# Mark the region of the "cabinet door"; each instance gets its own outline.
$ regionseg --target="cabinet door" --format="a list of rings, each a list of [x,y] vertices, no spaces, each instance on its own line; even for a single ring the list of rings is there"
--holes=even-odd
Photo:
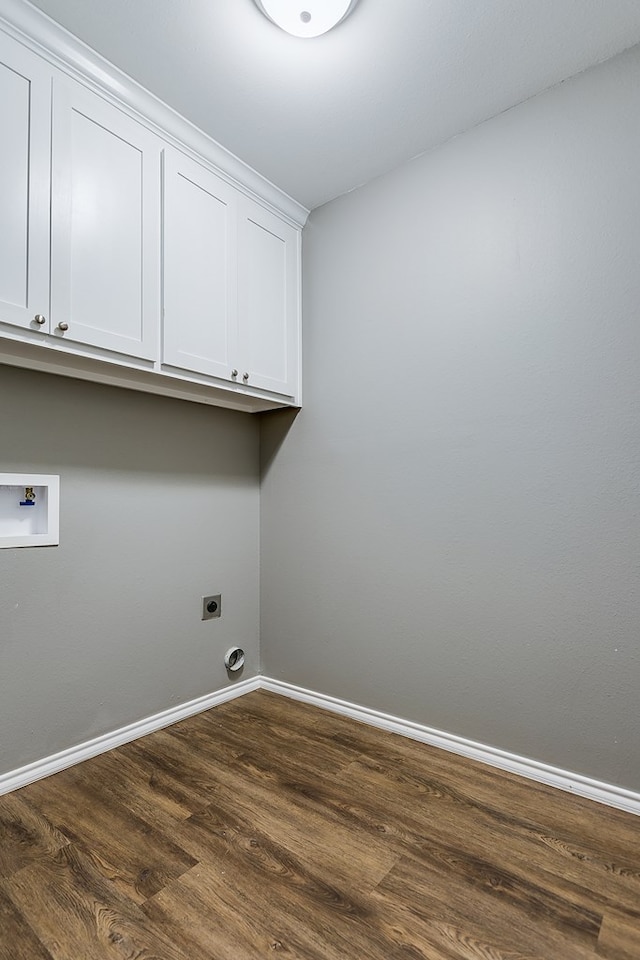
[[[163,208],[163,362],[182,369],[229,380],[232,376],[235,348],[236,291],[235,277],[237,237],[237,197],[234,189],[207,169],[175,150],[168,148],[164,152]]]
[[[241,366],[240,375],[246,385],[291,396],[297,393],[299,326],[299,234],[297,230],[244,196],[240,202],[238,284],[238,354]]]
[[[48,330],[49,296],[49,176],[51,73],[47,65],[17,42],[0,33],[0,321],[33,329]],[[35,322],[34,315],[43,315],[45,323],[40,325]]]
[[[150,131],[81,85],[56,76],[53,90],[51,326],[55,336],[149,360],[155,359],[160,316],[160,142]]]

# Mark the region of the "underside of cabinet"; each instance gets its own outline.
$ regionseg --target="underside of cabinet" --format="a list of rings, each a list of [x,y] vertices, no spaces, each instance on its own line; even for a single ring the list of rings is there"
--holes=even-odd
[[[141,370],[102,360],[51,350],[40,346],[8,339],[0,341],[0,363],[154,394],[250,413],[257,413],[296,405],[283,399],[235,391],[230,387],[207,385],[150,370]]]

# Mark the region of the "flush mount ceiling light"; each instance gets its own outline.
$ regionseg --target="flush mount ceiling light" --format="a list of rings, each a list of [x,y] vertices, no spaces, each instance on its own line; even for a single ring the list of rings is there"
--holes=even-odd
[[[283,30],[295,36],[305,38],[316,37],[329,31],[343,20],[354,8],[358,0],[253,0],[264,15]]]

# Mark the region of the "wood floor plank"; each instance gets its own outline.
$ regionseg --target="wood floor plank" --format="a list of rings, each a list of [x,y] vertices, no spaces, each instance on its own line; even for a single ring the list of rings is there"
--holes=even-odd
[[[185,802],[178,789],[173,789],[173,784],[155,778],[152,764],[148,770],[119,751],[112,751],[71,769],[66,782],[90,789],[94,784],[99,783],[101,796],[109,798],[110,803],[123,807],[139,818],[146,821],[166,836],[170,836],[175,825],[206,805],[204,802]]]
[[[178,825],[175,834],[181,847],[198,857],[198,842],[190,839],[191,826],[208,817],[211,806],[218,813],[225,813],[236,819],[243,819],[246,824],[313,866],[315,872],[347,881],[356,878],[359,890],[373,889],[399,858],[399,854],[377,839],[360,833],[351,825],[346,827],[339,817],[327,810],[312,810],[296,803],[294,798],[269,790],[253,778],[242,775],[243,771],[219,766],[206,768],[206,774],[210,778],[212,801],[205,809]],[[194,769],[194,759],[188,748],[168,735],[162,739],[164,755],[172,758],[183,776]],[[202,768],[199,776],[205,776]]]
[[[374,833],[401,834],[402,817],[394,822],[376,822],[375,809],[345,804],[346,791],[357,797],[374,797],[389,800],[388,809],[393,809],[393,791],[407,792],[408,808],[414,815],[426,799],[444,801],[445,811],[437,810],[432,816],[416,822],[415,815],[403,840],[416,851],[420,849],[422,831],[428,837],[441,835],[448,819],[452,821],[449,833],[463,830],[470,845],[479,857],[487,852],[495,859],[493,851],[508,850],[507,869],[518,858],[528,873],[544,871],[545,863],[550,872],[543,882],[561,886],[560,895],[588,909],[595,902],[625,907],[632,912],[640,910],[638,870],[628,852],[635,853],[629,842],[629,823],[636,819],[628,815],[624,817],[627,827],[624,859],[617,863],[609,857],[605,863],[594,851],[593,818],[579,835],[561,828],[557,837],[525,813],[521,803],[500,807],[500,794],[496,792],[490,804],[477,801],[472,791],[443,785],[430,770],[428,776],[413,774],[420,792],[411,801],[412,791],[406,789],[415,785],[394,754],[394,766],[376,782],[356,776],[359,763],[348,766],[336,779],[344,781],[345,789],[341,790],[338,782],[323,781],[321,787],[301,769],[296,758],[288,757],[283,762],[286,768],[285,776],[274,774],[274,765],[263,757],[244,754],[242,761],[256,776],[263,776],[280,789],[293,791],[319,805],[340,811],[354,823]],[[547,854],[562,851],[564,864],[560,864]],[[461,759],[448,756],[445,761],[455,768]],[[608,808],[597,808],[595,818],[607,816]],[[529,784],[525,781],[520,784],[521,795],[526,797]],[[369,768],[379,766],[378,760],[366,758]],[[593,874],[585,870],[585,862],[595,867]],[[457,808],[452,811],[445,809],[451,802]],[[464,806],[469,806],[469,816],[465,817]],[[574,840],[573,847],[566,839],[567,835]],[[333,718],[333,726],[344,721]],[[385,776],[390,780],[385,793]]]
[[[407,844],[416,852],[422,848],[421,836],[426,838],[429,849],[437,842],[441,850],[458,848],[460,833],[464,836],[464,850],[478,860],[486,860],[502,871],[527,877],[556,896],[601,912],[603,907],[626,910],[640,923],[640,871],[632,868],[632,861],[627,853],[623,864],[610,859],[604,861],[589,848],[590,840],[585,838],[579,847],[568,843],[532,822],[530,815],[524,819],[511,814],[507,816],[497,807],[480,804],[463,789],[449,790],[434,773],[402,772],[376,760],[365,760],[350,765],[342,775],[365,796],[374,796],[383,809],[391,809],[399,789],[415,800],[408,807],[410,815],[404,820]],[[590,883],[584,886],[587,875]],[[587,862],[591,870],[585,870]]]
[[[592,951],[569,944],[566,949],[550,942],[539,930],[519,930],[517,935],[510,934],[501,929],[492,930],[487,923],[471,923],[463,916],[451,917],[447,908],[436,914],[429,913],[425,905],[412,909],[405,903],[394,903],[393,899],[386,899],[381,910],[383,916],[382,927],[387,942],[397,944],[398,956],[417,955],[433,955],[440,960],[557,960],[589,960],[594,957]]]
[[[325,711],[268,691],[261,690],[249,694],[237,700],[228,701],[221,710],[209,711],[200,716],[211,722],[231,716],[262,718],[271,723],[280,723],[286,727],[305,732],[316,730],[326,715]]]
[[[233,854],[238,861],[258,872],[265,883],[285,879],[290,893],[301,892],[308,898],[310,903],[328,902],[346,913],[361,913],[362,905],[360,891],[355,883],[348,891],[341,884],[323,878],[314,869],[313,863],[305,862],[271,837],[257,829],[253,821],[226,809],[211,804],[205,811],[195,815],[180,828],[180,838],[183,843],[197,846],[202,861],[215,862],[226,862]]]
[[[488,893],[494,900],[509,898],[514,912],[513,922],[521,924],[526,920],[521,910],[529,911],[536,923],[549,916],[558,926],[566,926],[576,940],[586,936],[593,945],[599,928],[600,916],[581,906],[578,898],[573,902],[507,871],[491,860],[483,860],[464,851],[464,841],[452,847],[436,842],[427,834],[421,832],[422,824],[415,820],[414,805],[408,804],[400,808],[379,801],[374,792],[356,781],[351,783],[351,796],[349,804],[344,803],[344,793],[339,790],[336,795],[334,783],[315,785],[311,794],[305,785],[284,781],[278,784],[280,790],[292,790],[300,797],[300,792],[313,803],[342,815],[353,829],[376,838],[383,836],[396,850],[421,860],[420,866],[426,882],[442,881],[441,874],[457,876],[468,892],[478,888]]]
[[[216,865],[201,863],[160,892],[144,905],[145,913],[165,929],[173,931],[179,940],[189,936],[192,944],[192,960],[209,960],[213,954],[217,960],[236,960],[240,957],[247,958],[269,956],[273,953],[301,960],[344,960],[342,944],[337,952],[326,932],[307,924],[300,924],[291,914],[291,904],[287,899],[279,906],[276,892],[252,881],[246,871],[234,871],[227,881],[227,871],[223,862]]]
[[[349,748],[333,742],[332,738],[316,736],[314,727],[305,730],[297,719],[288,723],[279,715],[268,720],[252,709],[248,714],[235,713],[225,715],[224,719],[212,718],[210,712],[204,716],[219,739],[226,738],[234,743],[239,756],[251,755],[258,747],[263,756],[269,756],[284,764],[290,758],[295,758],[296,765],[305,765],[316,772],[321,769],[328,775],[342,769],[361,754],[356,742]],[[181,733],[170,728],[169,732],[173,735]]]
[[[0,877],[6,877],[31,862],[38,861],[55,852],[68,843],[69,839],[57,829],[43,816],[23,801],[18,792],[0,798]]]
[[[102,792],[98,783],[91,788],[74,782],[74,774],[68,770],[54,777],[29,786],[25,798],[78,845],[94,852],[111,868],[110,879],[115,882],[134,900],[142,902],[173,879],[192,867],[197,862],[170,838],[163,835],[149,824],[114,802],[106,792]]]
[[[588,829],[600,821],[606,826],[608,851],[612,844],[620,843],[622,853],[628,846],[629,818],[634,816],[621,810],[602,805],[572,794],[572,803],[567,805],[565,792],[547,785],[524,779],[516,774],[450,753],[444,750],[370,726],[310,705],[309,710],[322,712],[323,722],[318,728],[318,735],[329,738],[336,744],[342,744],[349,748],[356,742],[360,744],[360,752],[405,768],[432,769],[449,778],[452,785],[471,784],[479,799],[491,803],[498,796],[518,808],[523,797],[527,798],[525,802],[543,821],[555,825],[575,825],[577,830]]]
[[[161,922],[174,924],[179,917],[190,930],[200,917],[202,943],[206,943],[208,934],[215,937],[216,948],[225,960],[271,956],[273,951],[302,960],[340,960],[363,957],[371,960],[452,960],[449,956],[430,949],[401,951],[382,934],[374,905],[355,891],[351,895],[318,881],[299,863],[285,852],[251,833],[243,833],[240,825],[231,826],[223,818],[211,831],[211,824],[203,837],[204,859],[198,867],[168,886],[142,906],[149,916]],[[220,928],[210,906],[217,898],[202,900],[202,890],[219,892],[229,902],[228,923]],[[251,910],[251,938],[246,938],[242,949],[237,939],[237,913],[244,917],[249,905]],[[199,906],[194,909],[192,885],[196,877],[201,877]],[[211,925],[216,926],[215,934],[211,934]]]
[[[640,956],[640,924],[635,920],[630,920],[628,916],[617,912],[611,911],[604,916],[598,941],[597,950],[597,955],[608,960],[638,960]]]
[[[13,903],[4,889],[0,879],[0,960],[53,960],[52,956],[29,925],[23,915]]]
[[[135,903],[122,895],[105,877],[98,862],[87,853],[73,845],[62,848],[52,859],[27,867],[4,882],[13,902],[18,905],[54,960],[128,960],[189,960],[159,929],[153,929],[146,916]]]
[[[499,957],[513,953],[542,960],[558,957],[564,960],[583,960],[594,955],[602,917],[584,916],[570,916],[567,924],[559,922],[557,909],[547,915],[541,903],[532,909],[520,909],[526,890],[508,889],[505,898],[499,888],[493,889],[485,884],[470,883],[457,872],[450,873],[444,868],[426,872],[421,864],[410,858],[405,858],[386,876],[372,897],[388,907],[390,913],[404,918],[406,927],[421,939],[459,944],[459,951],[469,940],[475,948],[482,943]]]
[[[138,776],[148,781],[149,785],[163,795],[170,797],[184,809],[189,811],[189,815],[210,803],[209,782],[206,778],[196,782],[191,778],[184,777],[181,771],[175,769],[175,765],[165,760],[160,741],[156,740],[154,735],[127,745],[127,757],[138,771]],[[208,760],[194,740],[192,747],[194,756]]]
[[[614,856],[623,863],[629,851],[629,824],[634,818],[632,814],[596,803],[583,797],[572,795],[572,802],[568,803],[564,792],[546,785],[522,778],[517,775],[416,741],[360,724],[334,714],[328,714],[322,732],[337,743],[345,742],[350,747],[356,732],[363,745],[362,753],[401,770],[404,775],[429,770],[453,791],[462,790],[475,797],[478,804],[502,810],[503,815],[525,820],[529,818],[538,826],[546,827],[552,836],[563,836],[567,842],[579,844],[584,837],[590,837],[594,851],[600,850],[603,856]],[[638,860],[632,859],[636,869]]]
[[[260,691],[196,716],[0,799],[0,960],[259,960],[275,953],[299,960],[597,960],[640,960],[640,819],[315,708]]]

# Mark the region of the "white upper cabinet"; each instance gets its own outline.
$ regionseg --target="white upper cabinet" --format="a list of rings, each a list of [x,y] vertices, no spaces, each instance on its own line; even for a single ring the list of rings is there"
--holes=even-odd
[[[238,286],[238,358],[242,368],[240,375],[245,385],[286,395],[297,396],[299,336],[299,233],[294,228],[243,195],[239,201]]]
[[[161,142],[150,131],[109,103],[77,83],[56,77],[54,82],[52,161],[51,331],[55,336],[143,359],[155,360],[160,309],[160,166]]]
[[[268,410],[299,402],[300,274],[300,230],[307,211],[253,171],[101,60],[21,0],[0,0],[0,261],[0,361],[248,411]]]
[[[236,190],[208,169],[175,149],[166,148],[164,162],[163,270],[164,364],[228,381],[239,386],[293,397],[297,395],[299,316],[299,231]]]
[[[237,297],[235,275],[237,240],[237,191],[207,169],[176,150],[167,147],[164,157],[163,196],[164,200],[163,233],[163,314],[164,319],[163,362],[174,367],[224,379],[232,379],[233,357],[236,350],[235,322]]]
[[[0,321],[25,328],[48,330],[49,298],[49,175],[51,84],[51,69],[46,63],[6,36],[0,35]]]

